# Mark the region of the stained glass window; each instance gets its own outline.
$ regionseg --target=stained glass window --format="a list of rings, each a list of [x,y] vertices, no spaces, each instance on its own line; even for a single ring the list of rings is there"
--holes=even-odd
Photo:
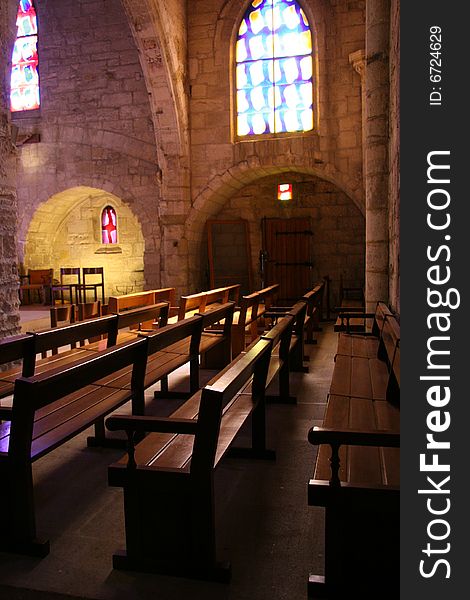
[[[101,219],[102,243],[105,244],[117,244],[117,217],[115,209],[111,206],[108,205],[103,209]]]
[[[13,112],[37,109],[40,105],[37,42],[38,33],[36,12],[32,0],[20,0],[17,15],[17,35],[13,50],[12,59],[11,86],[11,111]]]
[[[285,132],[307,131],[313,129],[313,79],[312,35],[306,15],[296,0],[253,0],[246,12],[240,25],[236,44],[237,134],[243,136]]]

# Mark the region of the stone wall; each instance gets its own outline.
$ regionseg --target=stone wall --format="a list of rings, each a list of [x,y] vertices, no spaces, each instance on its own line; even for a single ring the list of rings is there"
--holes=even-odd
[[[363,208],[361,111],[361,78],[349,62],[349,54],[364,48],[364,1],[358,0],[349,2],[338,0],[326,3],[320,0],[305,0],[301,2],[311,25],[314,36],[316,65],[315,92],[316,125],[313,132],[253,140],[234,138],[233,73],[233,47],[241,17],[249,2],[192,0],[192,9],[188,14],[188,40],[190,89],[192,200],[193,207],[187,221],[190,257],[190,266],[200,259],[199,245],[205,220],[219,213],[227,201],[246,185],[270,174],[291,170],[306,172],[331,182],[353,199],[358,207]],[[191,283],[196,288],[198,281]]]
[[[360,211],[346,195],[334,185],[319,178],[306,176],[296,173],[285,173],[281,175],[269,176],[245,187],[234,195],[217,215],[216,219],[227,219],[242,218],[247,220],[249,224],[252,271],[254,276],[254,289],[258,289],[261,283],[259,275],[259,253],[261,249],[261,218],[283,218],[308,217],[312,218],[313,236],[313,254],[312,285],[328,274],[331,279],[331,306],[338,305],[340,276],[345,286],[354,287],[364,285],[364,266],[365,226],[364,219]],[[289,183],[293,183],[294,197],[292,201],[281,203],[276,197],[278,183]]]
[[[21,217],[19,223],[19,256],[27,269],[32,259],[24,249],[34,247],[34,232],[29,229],[36,210],[53,196],[75,187],[85,186],[117,196],[132,212],[139,221],[145,240],[144,256],[146,284],[151,287],[160,285],[160,246],[161,234],[159,218],[160,186],[160,169],[157,159],[156,136],[153,126],[148,94],[137,50],[121,3],[114,0],[39,0],[37,4],[39,27],[39,49],[41,88],[41,107],[39,116],[24,114],[14,118],[20,129],[19,140],[25,140],[32,131],[40,136],[40,143],[24,143],[20,150],[18,197]],[[34,264],[38,267],[48,267],[52,264]],[[130,274],[123,273],[123,280],[129,279]],[[43,211],[42,218],[46,218],[47,211]],[[67,262],[70,266],[72,254]]]
[[[16,235],[17,201],[15,186],[16,182],[16,152],[11,140],[11,132],[9,114],[9,86],[3,83],[8,80],[11,66],[11,51],[15,32],[16,2],[12,1],[3,1],[0,6],[0,337],[16,334],[19,330],[17,257],[16,248]]]

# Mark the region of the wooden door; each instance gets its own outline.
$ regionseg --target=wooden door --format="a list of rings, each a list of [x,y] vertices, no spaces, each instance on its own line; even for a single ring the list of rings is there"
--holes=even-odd
[[[270,285],[276,283],[280,285],[278,300],[278,304],[287,303],[293,303],[312,287],[312,270],[313,266],[312,257],[312,247],[313,233],[311,219],[307,218],[273,219],[263,219],[263,250],[265,254],[265,285]]]

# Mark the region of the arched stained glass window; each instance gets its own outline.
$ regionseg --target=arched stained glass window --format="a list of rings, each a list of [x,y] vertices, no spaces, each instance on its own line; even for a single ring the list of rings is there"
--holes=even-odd
[[[246,136],[273,133],[307,131],[313,129],[313,79],[312,36],[308,21],[304,12],[296,0],[252,0],[240,24],[236,46],[237,132],[238,136]]]
[[[11,87],[11,111],[14,112],[38,109],[40,105],[38,64],[37,42],[38,34],[36,11],[32,0],[20,0],[17,15],[17,36],[14,46],[12,58]]]
[[[115,209],[111,206],[108,205],[103,209],[101,217],[101,221],[102,241],[103,244],[117,244],[117,217]]]

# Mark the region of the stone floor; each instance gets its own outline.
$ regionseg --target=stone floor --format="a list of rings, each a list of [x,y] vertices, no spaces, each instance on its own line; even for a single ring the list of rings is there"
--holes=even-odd
[[[225,459],[216,473],[217,538],[219,558],[231,560],[232,578],[230,584],[207,583],[177,578],[112,570],[112,553],[124,545],[124,532],[122,490],[107,486],[107,466],[122,455],[122,450],[86,448],[86,432],[34,464],[34,472],[38,531],[52,542],[50,554],[42,560],[0,553],[0,600],[63,600],[72,598],[105,600],[305,600],[308,572],[323,573],[324,521],[322,508],[307,507],[307,482],[313,468],[316,450],[307,443],[307,432],[312,425],[319,424],[323,414],[332,371],[336,337],[332,324],[326,324],[318,335],[318,345],[306,347],[310,357],[309,374],[292,374],[292,388],[298,399],[298,405],[269,405],[267,421],[269,446],[277,450],[277,460],[272,462]],[[146,393],[154,414],[168,414],[175,406],[169,401],[153,401],[153,392]],[[170,378],[170,385],[185,386],[187,372],[183,369]],[[205,371],[204,375],[207,379],[213,374]]]

